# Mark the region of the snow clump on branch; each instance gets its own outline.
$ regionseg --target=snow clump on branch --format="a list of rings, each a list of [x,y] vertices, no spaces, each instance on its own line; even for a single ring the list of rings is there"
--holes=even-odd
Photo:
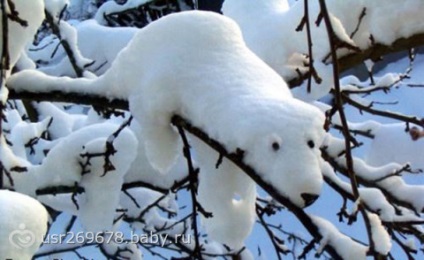
[[[266,182],[273,185],[298,206],[306,206],[319,196],[322,180],[319,164],[319,148],[324,135],[324,116],[315,108],[293,98],[284,81],[271,69],[246,47],[239,28],[232,20],[215,14],[204,12],[185,12],[167,16],[141,30],[125,50],[120,54],[105,78],[109,78],[128,91],[130,109],[141,126],[144,136],[147,156],[152,165],[161,172],[167,172],[173,165],[182,148],[177,134],[169,123],[173,115],[178,114],[200,127],[213,138],[226,145],[228,151],[244,150],[244,161],[258,171]],[[210,235],[220,241],[236,247],[240,246],[254,222],[254,206],[256,193],[253,182],[247,178],[234,165],[224,165],[215,170],[215,162],[220,156],[208,148],[203,149],[194,141],[199,151],[199,162],[201,166],[199,198],[206,211],[211,210],[215,216],[205,222]],[[212,178],[220,178],[219,186],[210,187]],[[229,239],[228,233],[237,234],[240,229],[247,230]],[[244,224],[239,228],[229,230],[229,226],[237,227],[237,221]],[[136,63],[138,70],[133,70]]]
[[[0,225],[1,229],[0,236],[0,251],[2,259],[11,259],[30,260],[34,255],[43,241],[43,236],[47,233],[48,214],[43,205],[36,200],[26,195],[6,190],[0,190]]]
[[[8,54],[10,59],[9,63],[10,69],[15,65],[26,45],[32,41],[34,36],[44,19],[44,4],[43,0],[13,0],[14,7],[7,5],[6,8],[6,13],[16,19],[18,17],[19,21],[8,20],[8,35],[7,39],[9,52]],[[0,34],[2,38],[0,42],[0,50],[3,50],[3,32],[1,29]],[[0,28],[3,28],[3,19],[0,17]]]

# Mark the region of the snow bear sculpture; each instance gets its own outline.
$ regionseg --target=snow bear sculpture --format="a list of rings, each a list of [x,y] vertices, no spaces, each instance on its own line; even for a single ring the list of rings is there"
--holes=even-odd
[[[232,20],[217,14],[196,11],[169,15],[151,24],[137,34],[131,43],[120,54],[110,70],[104,77],[104,81],[113,81],[127,92],[131,111],[141,125],[145,140],[146,154],[152,165],[161,172],[167,172],[182,149],[178,134],[170,125],[172,116],[177,114],[189,120],[193,124],[201,128],[213,138],[224,144],[229,151],[245,150],[244,161],[258,171],[266,181],[274,186],[297,205],[302,207],[311,204],[319,195],[322,182],[319,163],[320,153],[319,148],[324,135],[324,116],[318,109],[293,98],[286,84],[279,75],[270,68],[246,47],[239,28]],[[199,201],[207,211],[211,211],[215,217],[203,220],[211,237],[234,248],[239,248],[249,234],[255,218],[255,203],[256,195],[255,184],[235,166],[225,161],[221,167],[215,168],[219,154],[193,140],[199,156],[198,160],[200,167]]]
[[[112,80],[119,89],[109,89],[129,98],[131,112],[140,123],[144,134],[147,157],[154,167],[164,173],[172,166],[181,149],[178,133],[171,127],[170,122],[173,115],[177,114],[189,120],[193,124],[201,128],[213,138],[224,144],[228,151],[245,150],[244,161],[258,171],[268,183],[272,183],[297,205],[302,206],[309,204],[314,196],[319,194],[322,181],[319,164],[320,153],[319,149],[324,135],[324,115],[317,108],[293,98],[284,80],[245,46],[239,27],[231,19],[209,12],[189,11],[167,16],[151,24],[140,31],[130,43],[118,56],[111,68],[100,81],[109,85]]]
[[[170,123],[173,115],[179,115],[202,129],[212,138],[225,145],[227,150],[233,152],[239,149],[244,151],[243,161],[257,171],[263,180],[300,207],[308,206],[319,196],[322,183],[322,175],[320,171],[320,147],[324,137],[324,115],[317,108],[294,98],[283,79],[251,51],[247,48],[238,25],[229,18],[210,12],[188,11],[166,16],[152,23],[138,32],[126,48],[120,52],[110,69],[104,75],[93,81],[88,79],[74,80],[59,79],[31,72],[22,72],[21,83],[18,76],[9,80],[10,85],[26,85],[25,78],[33,78],[32,82],[43,82],[39,85],[31,84],[34,89],[57,89],[98,93],[114,98],[128,98],[130,110],[141,126],[147,158],[154,168],[164,174],[172,167],[182,149],[180,137]],[[213,218],[203,220],[209,235],[214,239],[235,249],[241,247],[254,224],[256,192],[254,182],[229,161],[224,160],[219,168],[214,167],[220,155],[196,139],[192,138],[200,167],[199,200],[203,207],[214,214]],[[41,80],[35,80],[38,74]]]

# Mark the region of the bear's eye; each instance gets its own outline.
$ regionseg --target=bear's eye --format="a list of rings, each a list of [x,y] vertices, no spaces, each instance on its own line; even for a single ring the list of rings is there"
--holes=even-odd
[[[310,139],[307,143],[310,148],[313,149],[315,147],[315,143],[311,140]]]
[[[272,147],[274,151],[278,151],[280,148],[280,144],[277,142],[273,142],[272,145]]]

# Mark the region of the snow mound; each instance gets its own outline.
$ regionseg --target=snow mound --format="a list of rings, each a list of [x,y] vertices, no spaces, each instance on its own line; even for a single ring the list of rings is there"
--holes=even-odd
[[[15,0],[13,1],[15,9],[19,14],[19,18],[27,22],[27,26],[23,26],[17,22],[12,21],[8,19],[8,42],[10,61],[10,69],[14,66],[18,60],[22,52],[26,46],[28,44],[32,41],[34,36],[38,29],[44,19],[44,0],[33,0],[29,1],[25,0]],[[3,41],[0,41],[0,49],[3,50]],[[0,27],[3,27],[2,17],[0,20]],[[8,9],[8,14],[10,11],[10,6]],[[0,13],[0,17],[2,16]]]
[[[11,259],[30,260],[36,252],[43,241],[43,236],[47,233],[48,214],[45,208],[36,200],[26,195],[6,190],[0,190],[0,230],[0,250],[2,259]]]

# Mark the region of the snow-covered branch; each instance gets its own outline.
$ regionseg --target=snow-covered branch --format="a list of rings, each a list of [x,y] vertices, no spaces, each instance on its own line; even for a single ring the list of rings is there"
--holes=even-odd
[[[387,45],[379,43],[374,44],[367,49],[362,50],[358,52],[353,52],[349,54],[343,55],[339,55],[337,61],[339,65],[339,69],[341,73],[353,68],[363,63],[368,60],[379,61],[385,56],[391,54],[403,51],[407,51],[414,48],[417,48],[424,45],[424,33],[419,33],[405,38],[401,38],[394,41],[391,45]],[[310,73],[306,73],[299,76],[300,77],[289,78],[288,81],[290,88],[295,88],[301,85],[306,80],[309,78]]]
[[[358,102],[346,95],[342,95],[342,100],[351,105],[357,108],[358,110],[367,112],[371,114],[380,116],[395,119],[404,122],[408,124],[415,124],[419,126],[423,126],[423,119],[415,116],[406,116],[398,113],[387,111],[382,111],[377,109],[373,109],[372,104],[367,104],[365,105]]]
[[[95,18],[100,24],[112,26],[135,26],[140,28],[157,19],[167,14],[182,11],[180,1],[176,0],[166,1],[166,2],[147,0],[137,0],[135,1],[128,1],[125,3],[120,5],[115,2],[109,2],[102,5],[97,12]]]
[[[85,68],[93,64],[94,62],[90,60],[83,57],[81,53],[76,44],[77,39],[76,32],[75,28],[62,19],[67,6],[66,3],[64,6],[60,6],[61,2],[48,2],[51,4],[46,6],[45,12],[46,20],[50,27],[53,33],[59,40],[60,45],[62,46],[72,66],[77,77],[83,77],[84,75]]]
[[[416,207],[421,203],[417,201],[416,203],[406,194],[402,194],[398,191],[396,191],[396,187],[397,188],[401,189],[405,183],[399,183],[399,186],[395,187],[387,185],[391,180],[387,181],[387,180],[391,178],[396,179],[396,181],[400,180],[399,173],[403,170],[407,170],[407,168],[396,165],[387,165],[386,169],[385,167],[379,169],[371,168],[368,166],[364,165],[364,162],[355,157],[354,162],[355,167],[354,172],[358,181],[358,183],[366,187],[377,188],[382,191],[389,201],[400,206],[407,208],[417,213],[423,210]],[[342,173],[344,176],[348,177],[348,175],[345,163],[339,158],[335,158],[331,155],[326,150],[322,150],[322,154],[324,159],[338,172]],[[369,176],[375,175],[378,171],[382,171],[384,178],[379,178],[379,180],[371,180]],[[417,186],[417,192],[421,189]],[[387,184],[384,183],[385,179]]]
[[[120,99],[111,99],[105,96],[98,95],[94,94],[90,94],[82,93],[78,91],[74,92],[50,91],[41,92],[39,91],[31,91],[31,87],[29,85],[28,91],[15,91],[13,85],[8,85],[9,89],[9,99],[23,100],[40,102],[44,101],[55,102],[61,102],[77,104],[84,105],[91,105],[106,108],[128,110],[128,101]]]
[[[343,106],[341,90],[339,78],[339,67],[337,62],[334,62],[332,67],[333,69],[335,100],[335,105],[340,117],[345,144],[345,148],[346,168],[348,176],[350,180],[352,194],[357,201],[360,196],[356,176],[353,169],[354,168],[351,148],[350,144],[351,140],[347,119]],[[333,61],[337,60],[337,46],[335,40],[338,39],[337,35],[334,30],[331,19],[325,0],[319,0],[321,11],[325,24],[329,41],[331,57]],[[364,220],[369,240],[369,250],[373,255],[376,260],[382,257],[383,253],[376,250],[375,242],[372,238],[372,231],[368,215],[361,201],[358,202],[358,210],[361,214]]]

